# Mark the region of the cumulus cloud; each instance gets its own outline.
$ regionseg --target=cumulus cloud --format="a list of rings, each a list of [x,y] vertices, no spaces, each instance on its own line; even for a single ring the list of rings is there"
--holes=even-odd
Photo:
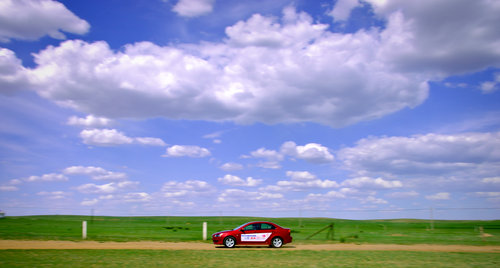
[[[280,162],[284,160],[286,156],[293,158],[301,159],[311,163],[326,163],[334,161],[334,156],[330,153],[328,148],[320,144],[314,143],[310,143],[303,146],[298,146],[295,142],[290,141],[283,143],[279,151],[266,149],[267,148],[260,148],[256,150],[251,152],[249,156],[242,156],[248,158],[263,158],[267,160],[256,165],[263,168],[276,169],[282,168]]]
[[[0,6],[0,21],[4,22],[0,24],[0,42],[7,42],[11,39],[31,40],[35,40],[45,35],[58,39],[64,39],[66,38],[63,32],[78,34],[84,34],[88,32],[90,25],[86,21],[79,18],[66,8],[62,3],[51,0],[3,0]]]
[[[210,156],[211,154],[209,150],[205,148],[197,146],[187,145],[174,145],[168,148],[167,148],[166,152],[165,157],[187,157],[200,158]]]
[[[492,81],[487,81],[482,83],[480,87],[481,91],[486,94],[491,93],[498,90],[500,87],[500,73],[496,73],[494,76],[494,80]]]
[[[104,146],[113,146],[125,144],[129,144],[133,143],[133,139],[120,132],[115,129],[86,129],[81,131],[80,136],[85,144],[91,145]]]
[[[283,198],[283,194],[277,193],[260,192],[250,191],[246,191],[238,189],[227,189],[221,193],[218,198],[218,202],[229,202],[227,203],[234,202],[239,203],[242,201],[256,201],[274,199],[279,199]]]
[[[172,10],[178,14],[179,15],[185,17],[197,17],[212,12],[215,1],[216,0],[179,0]]]
[[[313,174],[307,171],[287,171],[286,174],[289,177],[293,180],[298,181],[306,181],[315,180],[317,179],[316,175]]]
[[[91,115],[89,115],[84,118],[80,118],[75,116],[70,117],[68,120],[68,125],[72,125],[79,126],[95,128],[108,126],[111,124],[112,120],[107,118],[102,117],[98,117]]]
[[[27,74],[27,70],[22,65],[21,60],[18,59],[13,51],[5,48],[0,48],[0,93],[5,94],[11,94],[17,91],[26,89],[30,87]]]
[[[120,182],[112,182],[107,184],[97,185],[99,184],[90,183],[81,185],[75,188],[79,191],[79,192],[87,194],[110,194],[115,193],[122,190],[136,187],[139,183],[140,182],[132,181],[124,181]]]
[[[375,14],[387,20],[386,30],[381,33],[384,43],[384,47],[381,51],[384,57],[396,64],[398,68],[403,68],[407,70],[422,72],[439,72],[444,75],[455,74],[480,70],[490,66],[497,66],[500,59],[500,32],[494,25],[500,24],[500,19],[497,15],[500,11],[500,4],[487,0],[470,1],[466,0],[443,0],[439,1],[429,0],[415,1],[393,0],[382,1],[376,0],[366,0],[373,6]]]
[[[308,13],[296,12],[291,6],[285,9],[281,18],[269,17],[257,14],[226,28],[226,39],[217,43],[203,42],[197,45],[159,46],[146,41],[128,45],[116,52],[104,41],[90,43],[78,40],[67,41],[34,54],[36,67],[23,71],[19,62],[9,58],[8,65],[17,74],[13,80],[0,78],[13,89],[28,82],[41,96],[84,113],[107,118],[145,118],[161,116],[172,119],[227,121],[242,123],[264,122],[269,124],[303,122],[314,122],[335,127],[340,127],[385,116],[405,108],[414,107],[422,103],[428,96],[428,81],[452,75],[483,70],[489,67],[498,67],[500,60],[500,31],[498,31],[500,6],[487,0],[402,1],[398,0],[377,1],[367,0],[377,16],[386,23],[383,27],[348,33],[335,33],[328,30],[328,25],[316,23]],[[341,1],[335,6],[340,10],[341,3],[352,3],[342,10],[345,15],[355,1]]]
[[[114,146],[128,144],[136,144],[156,146],[165,146],[166,144],[164,141],[158,138],[146,137],[138,137],[134,138],[126,136],[125,134],[115,129],[86,129],[81,131],[80,136],[85,144],[99,146]]]
[[[419,195],[419,193],[415,191],[408,191],[406,192],[394,192],[386,194],[387,197],[399,199],[407,198],[411,198],[418,197]]]
[[[84,199],[84,201],[80,202],[80,205],[85,206],[93,206],[100,202],[99,201],[97,198],[92,198],[94,199]]]
[[[225,163],[219,167],[225,171],[234,171],[243,169],[243,165],[242,165],[238,163],[228,162],[229,163]]]
[[[371,137],[358,141],[356,146],[342,149],[337,153],[337,157],[343,161],[344,167],[362,176],[381,176],[387,178],[417,178],[421,180],[440,178],[463,179],[495,177],[500,171],[500,132],[490,132],[488,133],[466,133],[450,135],[436,134],[415,135],[410,137]]]
[[[84,175],[91,176],[92,179],[97,180],[126,180],[127,178],[127,174],[120,172],[116,172],[108,171],[100,167],[88,166],[72,166],[63,170],[64,173],[68,175]]]
[[[316,189],[337,188],[340,186],[336,181],[330,180],[322,180],[318,178],[313,174],[307,171],[287,171],[285,176],[290,177],[290,180],[281,180],[276,183],[276,185],[271,185],[261,188],[261,190],[270,191],[277,191],[281,192],[294,191],[305,191],[303,190],[318,188]]]
[[[359,188],[399,188],[403,186],[403,185],[400,181],[396,180],[392,181],[385,180],[381,178],[376,178],[376,179],[369,177],[358,177],[356,178],[344,180],[341,185],[343,186]]]
[[[444,192],[440,192],[435,194],[426,196],[425,198],[429,200],[449,200],[450,198],[450,193]]]
[[[18,191],[19,189],[18,187],[10,185],[0,185],[0,191],[7,191],[5,192],[12,191]]]
[[[243,179],[237,176],[228,174],[223,177],[219,178],[218,177],[218,181],[224,184],[234,186],[253,187],[258,185],[262,183],[262,179],[255,179],[251,177],[247,177],[246,179]]]
[[[488,178],[484,178],[480,181],[483,183],[490,184],[500,184],[500,177],[489,177]]]
[[[62,181],[67,181],[69,180],[65,175],[61,174],[53,173],[49,173],[51,174],[45,174],[41,176],[31,176],[25,179],[25,181],[30,182],[43,182]]]
[[[214,187],[205,181],[197,180],[188,180],[183,182],[175,181],[169,181],[163,184],[161,191],[165,197],[174,197],[172,198],[180,197],[197,195],[211,193],[216,189]]]
[[[309,162],[318,163],[326,163],[334,161],[334,156],[330,153],[328,148],[320,144],[314,143],[310,143],[303,146],[297,146],[293,141],[289,141],[284,143],[281,147],[281,152],[287,155],[301,159]]]
[[[150,194],[143,192],[136,192],[132,193],[128,193],[123,196],[123,200],[126,202],[134,203],[139,202],[148,202],[152,200],[152,198]]]
[[[42,196],[44,196],[50,199],[62,199],[67,198],[67,197],[72,195],[73,194],[69,192],[59,191],[54,191],[50,192],[44,191],[40,191],[42,192],[38,192],[37,195]]]
[[[348,19],[351,13],[352,9],[361,5],[361,3],[357,0],[338,0],[335,4],[334,8],[327,14],[333,17],[335,21],[344,21]]]

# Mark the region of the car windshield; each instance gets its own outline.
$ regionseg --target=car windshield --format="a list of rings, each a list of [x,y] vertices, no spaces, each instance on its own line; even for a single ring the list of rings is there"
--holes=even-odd
[[[235,230],[239,229],[248,224],[249,223],[245,223],[233,229],[234,230]]]

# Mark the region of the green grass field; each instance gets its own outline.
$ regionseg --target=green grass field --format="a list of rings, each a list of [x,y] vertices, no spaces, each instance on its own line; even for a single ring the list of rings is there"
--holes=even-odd
[[[81,240],[82,221],[87,221],[88,231],[88,240],[111,241],[202,241],[202,222],[206,221],[208,225],[208,234],[223,230],[231,229],[245,222],[256,220],[268,220],[292,229],[292,235],[295,243],[362,243],[385,244],[451,244],[474,245],[500,245],[500,220],[492,221],[434,221],[433,231],[429,221],[421,220],[365,220],[361,221],[319,218],[271,218],[229,217],[121,217],[57,216],[24,216],[20,217],[7,217],[0,220],[0,239],[49,240]],[[309,240],[305,238],[334,222],[334,240],[327,239],[325,230]],[[483,236],[480,231],[481,226],[483,230]]]
[[[94,267],[98,266],[107,267],[455,267],[497,267],[500,263],[500,254],[490,253],[448,253],[426,252],[401,252],[397,251],[387,252],[367,251],[369,252],[353,251],[297,251],[263,250],[221,250],[212,251],[204,250],[195,251],[185,250],[170,251],[160,250],[1,250],[0,267]]]

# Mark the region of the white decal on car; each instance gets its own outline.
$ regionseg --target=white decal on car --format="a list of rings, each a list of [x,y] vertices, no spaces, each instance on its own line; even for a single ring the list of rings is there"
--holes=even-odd
[[[256,233],[254,234],[242,234],[241,237],[241,241],[248,242],[263,242],[267,240],[270,236],[273,233]]]

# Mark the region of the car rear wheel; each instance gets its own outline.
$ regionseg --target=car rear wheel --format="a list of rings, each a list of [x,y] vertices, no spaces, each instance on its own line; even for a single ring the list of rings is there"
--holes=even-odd
[[[232,248],[236,245],[236,241],[234,237],[230,236],[229,236],[225,238],[223,242],[224,246],[228,248]]]
[[[283,241],[280,237],[276,237],[274,238],[273,238],[271,242],[271,246],[275,248],[279,248],[283,245]]]

